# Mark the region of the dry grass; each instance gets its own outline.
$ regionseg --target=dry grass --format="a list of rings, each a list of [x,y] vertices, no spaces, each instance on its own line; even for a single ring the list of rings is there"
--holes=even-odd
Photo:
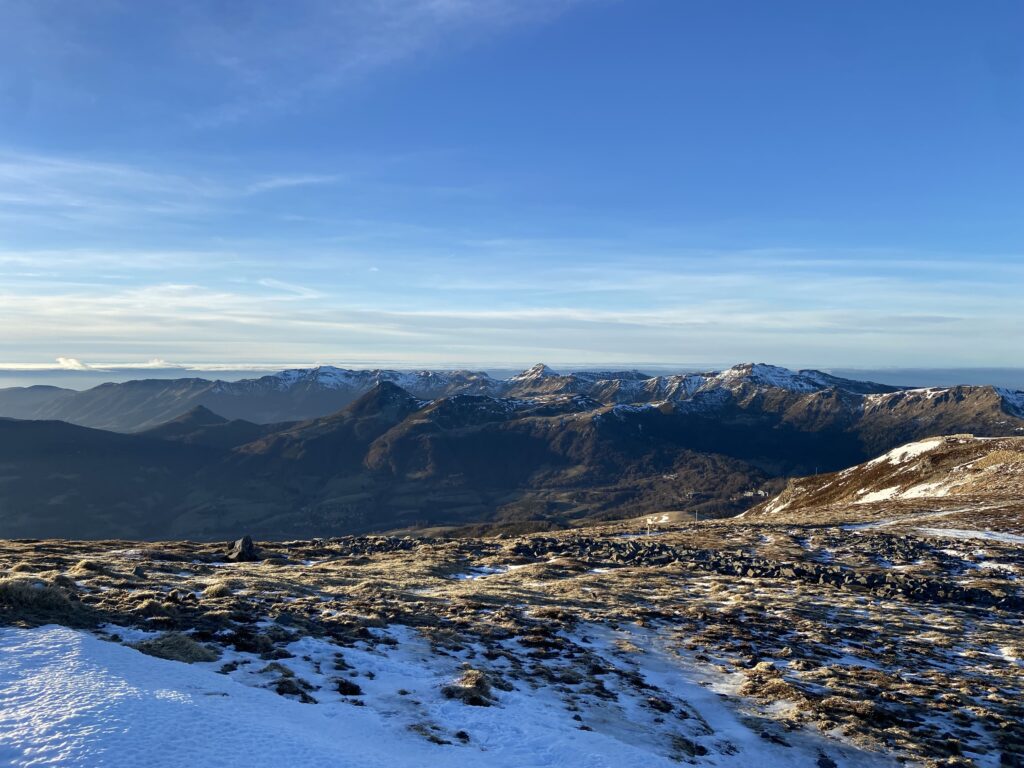
[[[202,595],[205,598],[220,598],[232,596],[232,590],[225,582],[217,582],[207,587],[203,590]]]
[[[69,603],[68,599],[61,591],[42,581],[22,578],[0,580],[0,605],[21,609],[28,608],[36,608],[44,610],[57,610],[66,607]]]
[[[998,450],[990,453],[976,462],[974,466],[980,469],[995,465],[1010,464],[1024,464],[1024,452],[1011,450]]]
[[[5,578],[0,581],[0,624],[12,624],[24,626],[35,626],[52,623],[70,626],[81,626],[89,624],[88,614],[81,604],[71,600],[66,593],[51,583],[37,579],[21,578]]]
[[[148,655],[160,658],[188,663],[217,661],[220,657],[220,653],[212,648],[198,643],[186,635],[178,632],[169,632],[149,640],[142,641],[132,646],[138,650]]]
[[[464,671],[460,678],[453,684],[442,687],[442,694],[447,698],[460,700],[467,705],[476,706],[491,706],[494,699],[490,680],[487,674],[480,670],[471,668]]]
[[[82,559],[71,568],[67,572],[69,576],[94,576],[107,573],[107,569],[101,564],[93,560],[86,559]]]

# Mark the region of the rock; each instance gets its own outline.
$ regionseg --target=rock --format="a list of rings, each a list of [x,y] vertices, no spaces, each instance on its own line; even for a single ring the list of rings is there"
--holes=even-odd
[[[660,698],[652,696],[647,698],[647,705],[651,708],[662,713],[667,713],[672,711],[675,707],[669,702]]]
[[[337,690],[341,694],[345,696],[356,696],[364,694],[361,688],[358,684],[344,678],[340,678],[335,681]]]
[[[282,676],[275,683],[274,689],[279,695],[287,697],[294,697],[303,703],[312,704],[316,704],[317,700],[306,691],[310,689],[310,684],[305,681],[290,677]]]
[[[707,748],[693,740],[681,735],[672,736],[672,745],[675,750],[684,756],[689,758],[706,755],[708,751]]]
[[[234,562],[253,562],[261,560],[258,551],[251,537],[247,535],[242,538],[232,543],[227,556],[228,560]]]

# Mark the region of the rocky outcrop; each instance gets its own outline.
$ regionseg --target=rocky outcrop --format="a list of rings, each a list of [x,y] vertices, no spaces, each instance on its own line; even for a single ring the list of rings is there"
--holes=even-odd
[[[251,537],[247,535],[231,543],[227,556],[227,560],[234,562],[255,562],[261,559],[258,551]]]

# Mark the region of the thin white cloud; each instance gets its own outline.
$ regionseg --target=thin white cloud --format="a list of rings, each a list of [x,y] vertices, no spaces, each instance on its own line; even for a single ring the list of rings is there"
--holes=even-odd
[[[0,150],[0,215],[14,226],[21,224],[30,227],[79,224],[86,233],[103,224],[132,224],[142,228],[159,219],[184,222],[207,219],[226,212],[246,198],[299,188],[337,184],[347,178],[342,174],[311,174],[301,173],[240,175],[236,174],[187,171],[171,173],[131,164]]]
[[[228,81],[231,98],[191,118],[197,127],[220,127],[262,112],[286,109],[302,100],[360,82],[376,71],[416,58],[476,42],[498,32],[523,24],[545,22],[588,0],[354,0],[342,4],[325,0],[297,0],[285,6],[265,0],[244,5],[244,12],[199,1],[179,4],[180,40],[189,54]]]
[[[922,364],[935,359],[962,365],[1011,359],[1013,340],[1024,335],[1024,323],[1011,298],[986,297],[984,314],[968,296],[948,305],[920,292],[898,304],[899,286],[893,286],[892,297],[868,297],[878,286],[844,286],[856,295],[859,306],[795,303],[785,307],[750,296],[708,295],[655,307],[543,306],[487,306],[488,298],[474,306],[430,306],[430,300],[392,300],[389,305],[360,302],[331,292],[313,296],[286,282],[264,278],[257,290],[241,282],[232,289],[181,283],[136,286],[123,289],[0,295],[0,325],[15,330],[0,340],[0,359],[24,360],[24,350],[44,351],[58,347],[75,353],[61,364],[76,371],[98,366],[102,349],[126,352],[142,347],[158,352],[157,368],[174,359],[204,360],[221,365],[265,360],[386,358],[417,366],[442,360],[476,364],[512,360],[553,359],[598,364],[617,361],[730,360],[762,359],[785,364],[839,365],[854,361]],[[765,291],[785,290],[785,275],[763,285]],[[823,289],[837,295],[843,283],[837,282]]]
[[[257,282],[261,286],[294,295],[299,298],[308,299],[316,299],[325,295],[320,291],[292,283],[272,278],[262,278]]]
[[[246,193],[253,194],[300,187],[335,184],[342,180],[343,176],[336,175],[306,175],[280,176],[263,179],[249,184],[245,189]]]

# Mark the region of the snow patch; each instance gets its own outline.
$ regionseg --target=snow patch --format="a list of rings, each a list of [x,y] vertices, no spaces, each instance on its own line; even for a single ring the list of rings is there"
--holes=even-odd
[[[898,464],[903,463],[929,452],[943,443],[945,438],[937,437],[909,443],[892,450],[887,453],[868,462],[865,466],[872,466],[883,463]]]
[[[918,530],[926,535],[940,538],[973,539],[987,540],[1005,543],[1024,544],[1024,535],[1019,535],[1002,532],[984,530],[962,529],[928,528],[918,528]]]
[[[906,499],[925,498],[941,498],[947,496],[953,485],[947,481],[937,481],[937,482],[917,484],[903,491],[899,494],[900,498]]]
[[[714,376],[713,380],[716,384],[730,388],[745,383],[777,388],[800,393],[807,393],[822,390],[820,382],[785,368],[777,366],[764,364],[742,364],[733,367]]]
[[[862,504],[878,502],[890,500],[900,491],[897,485],[872,492],[860,491],[858,493],[863,495],[854,502],[858,504]]]
[[[507,572],[510,567],[499,567],[477,566],[465,572],[455,574],[451,577],[456,580],[476,580],[493,575]]]

